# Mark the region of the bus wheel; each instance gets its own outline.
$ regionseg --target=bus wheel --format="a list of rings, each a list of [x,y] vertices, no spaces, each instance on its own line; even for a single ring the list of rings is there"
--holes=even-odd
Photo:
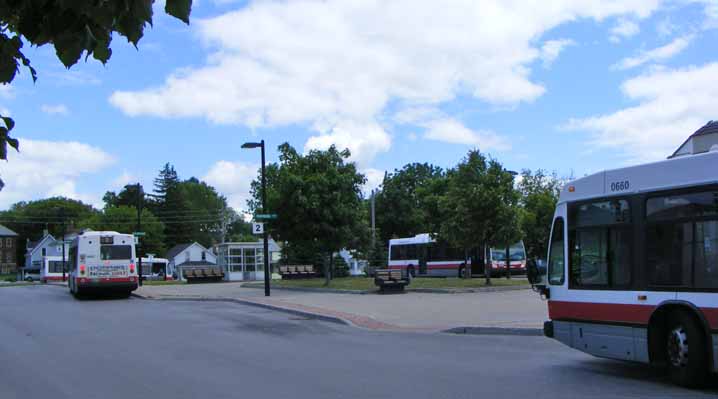
[[[708,365],[706,340],[696,320],[685,312],[676,312],[671,315],[666,338],[666,357],[671,380],[676,384],[687,387],[700,387],[706,382]]]
[[[413,266],[408,266],[407,271],[407,276],[411,278],[415,277],[415,271]]]
[[[460,266],[458,270],[458,278],[463,278],[465,273],[465,268],[464,266]]]

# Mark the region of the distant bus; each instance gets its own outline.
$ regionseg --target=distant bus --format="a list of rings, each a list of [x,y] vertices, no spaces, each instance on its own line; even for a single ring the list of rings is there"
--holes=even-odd
[[[463,251],[449,246],[445,243],[439,242],[431,238],[430,234],[419,234],[414,237],[391,239],[389,243],[389,250],[388,265],[389,269],[401,269],[413,277],[418,276],[461,276],[464,272],[464,256]]]
[[[62,256],[43,256],[40,273],[40,280],[42,283],[46,283],[50,281],[63,281],[63,261]],[[66,265],[69,265],[68,259],[65,259]],[[65,275],[67,278],[67,270]]]
[[[160,258],[156,258],[142,257],[142,275],[143,279],[158,280],[163,280],[172,279],[171,273],[169,273],[168,268],[169,263],[168,259]]]
[[[86,293],[117,293],[129,296],[138,286],[138,271],[135,264],[136,259],[134,239],[133,235],[107,231],[84,232],[74,239],[70,246],[68,267],[69,271],[69,290],[76,298]]]
[[[527,258],[525,248],[523,241],[519,241],[511,246],[509,250],[511,274],[521,274],[526,273],[526,260]],[[506,275],[506,247],[502,248],[491,248],[487,251],[486,264],[490,264],[492,277],[494,275]]]

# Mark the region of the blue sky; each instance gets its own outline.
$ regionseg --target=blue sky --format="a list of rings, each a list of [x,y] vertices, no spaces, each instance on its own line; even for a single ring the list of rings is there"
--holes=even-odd
[[[0,209],[21,201],[62,194],[100,206],[103,193],[139,181],[148,186],[165,161],[173,163],[182,178],[197,176],[216,186],[236,208],[242,208],[259,160],[259,152],[239,149],[243,141],[265,139],[269,146],[268,161],[276,161],[276,145],[286,141],[303,151],[335,144],[352,149],[353,159],[369,179],[368,188],[377,185],[384,172],[411,162],[430,162],[447,168],[456,164],[472,147],[487,152],[513,170],[542,168],[566,176],[577,176],[603,169],[665,158],[691,133],[718,115],[715,99],[718,95],[718,1],[660,0],[595,1],[450,1],[441,6],[432,1],[262,1],[196,0],[190,27],[164,14],[157,5],[154,28],[148,28],[137,50],[120,37],[114,37],[112,58],[106,66],[91,60],[65,70],[48,46],[27,51],[40,76],[35,85],[24,70],[12,85],[0,88],[0,109],[16,118],[15,136],[21,138],[21,152],[0,165],[0,175],[7,185],[0,195]]]

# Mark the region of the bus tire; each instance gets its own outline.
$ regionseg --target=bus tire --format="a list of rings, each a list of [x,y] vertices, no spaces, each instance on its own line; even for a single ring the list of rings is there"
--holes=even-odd
[[[458,269],[458,278],[463,278],[465,273],[465,266],[460,266]]]
[[[668,326],[666,334],[665,345],[667,365],[670,378],[675,384],[691,388],[698,388],[705,384],[708,374],[708,363],[706,338],[697,320],[686,312],[675,312],[669,315]]]
[[[414,265],[409,265],[407,269],[407,275],[410,279],[411,278],[415,277],[415,270],[413,266]]]

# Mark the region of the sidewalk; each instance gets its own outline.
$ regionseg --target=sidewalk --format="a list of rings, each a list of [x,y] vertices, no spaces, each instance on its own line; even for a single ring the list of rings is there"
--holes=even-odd
[[[478,327],[490,329],[529,329],[533,331],[540,329],[547,318],[547,305],[530,289],[496,292],[481,292],[454,294],[412,293],[389,295],[362,295],[331,293],[303,292],[273,289],[271,298],[265,298],[261,289],[241,287],[239,283],[143,286],[135,294],[151,299],[179,299],[232,300],[278,308],[338,319],[360,327],[384,330],[443,331],[452,329]]]

